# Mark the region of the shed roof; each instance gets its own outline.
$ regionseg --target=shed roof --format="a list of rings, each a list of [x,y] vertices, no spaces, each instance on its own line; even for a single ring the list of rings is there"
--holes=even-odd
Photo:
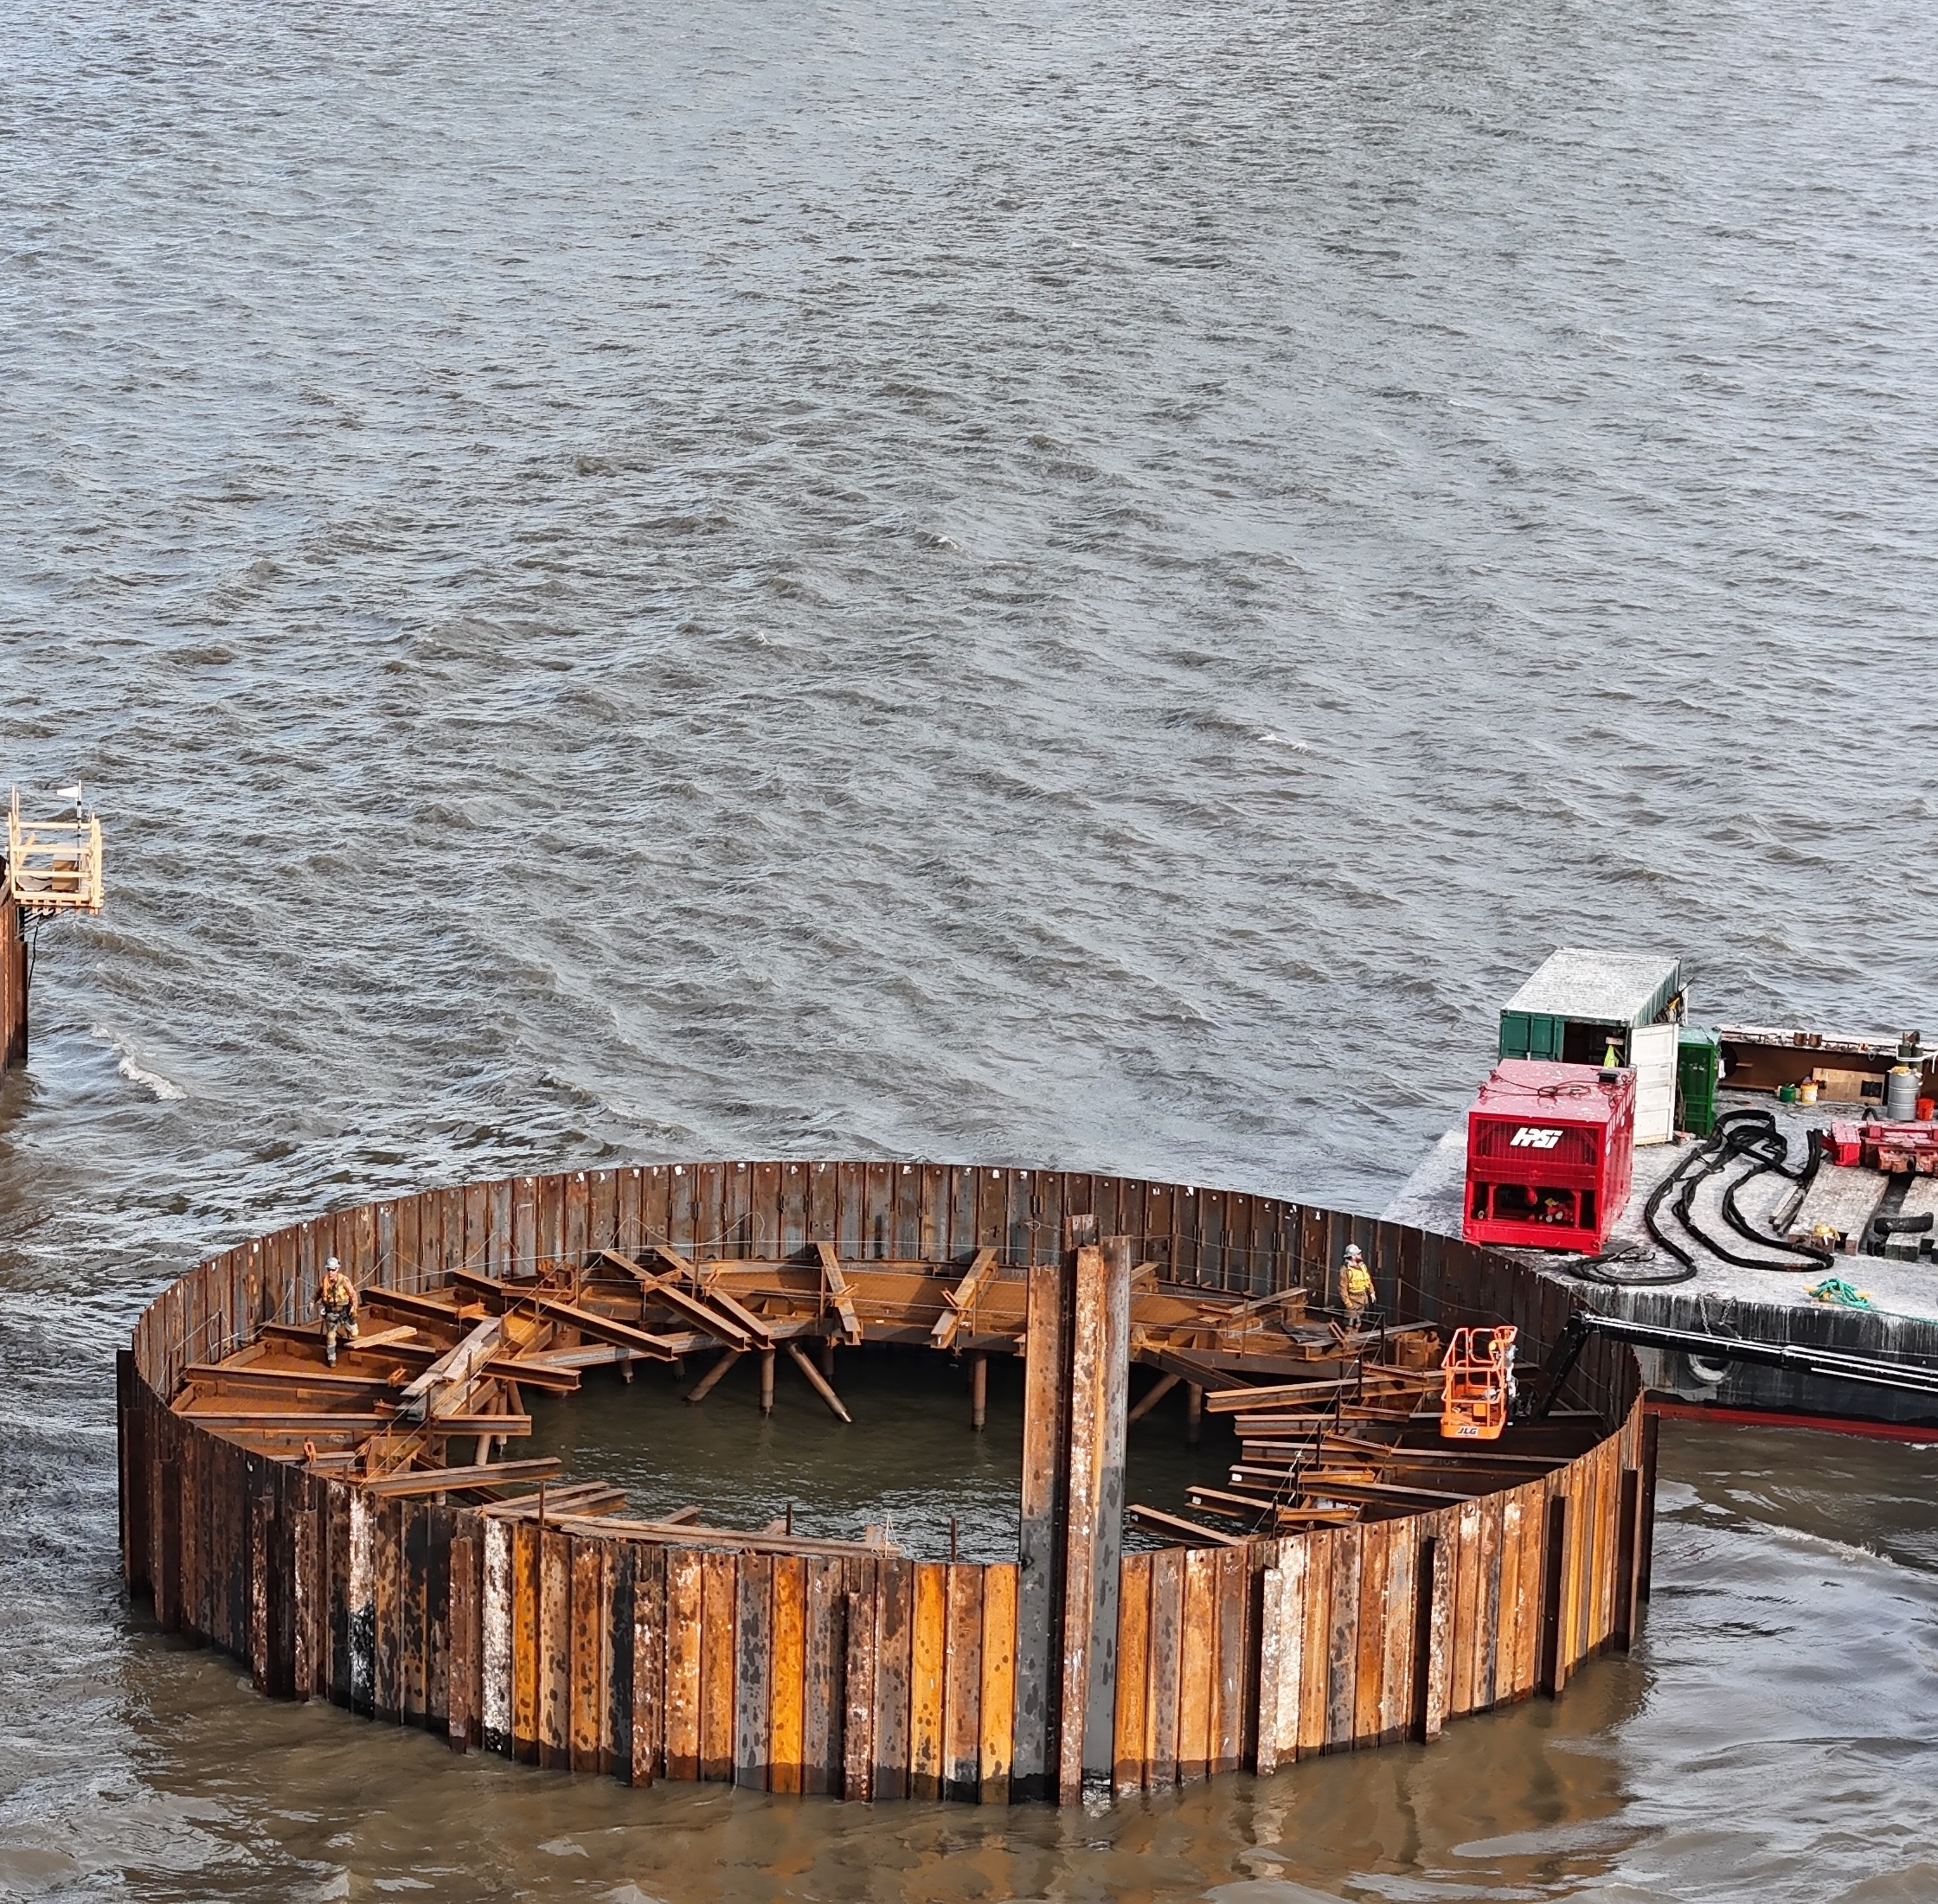
[[[1596,1023],[1633,1026],[1653,1022],[1658,1012],[1681,990],[1680,959],[1652,954],[1603,952],[1580,948],[1561,948],[1553,952],[1507,1003],[1505,1010]]]

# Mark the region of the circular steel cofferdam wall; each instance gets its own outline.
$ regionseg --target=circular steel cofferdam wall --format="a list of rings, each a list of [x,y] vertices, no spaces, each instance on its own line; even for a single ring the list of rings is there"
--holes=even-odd
[[[1346,1245],[1361,1246],[1392,1323],[1517,1325],[1524,1363],[1555,1349],[1572,1307],[1567,1290],[1507,1256],[1403,1227],[1239,1193],[1071,1173],[918,1164],[784,1162],[653,1165],[513,1178],[392,1199],[305,1221],[216,1256],[171,1285],[143,1313],[119,1368],[123,1561],[130,1590],[152,1598],[161,1627],[230,1651],[271,1696],[322,1699],[471,1747],[632,1782],[714,1779],[777,1792],[1001,1801],[1158,1785],[1441,1732],[1447,1720],[1561,1688],[1589,1655],[1628,1642],[1646,1586],[1654,1462],[1633,1356],[1592,1339],[1569,1375],[1546,1441],[1465,1491],[1433,1488],[1434,1460],[1462,1459],[1416,1437],[1404,1484],[1361,1486],[1364,1517],[1287,1513],[1267,1532],[1125,1552],[1120,1478],[1128,1369],[1186,1339],[1239,1380],[1260,1318],[1319,1310]],[[437,1382],[483,1382],[517,1341],[582,1344],[497,1365],[516,1372],[660,1353],[798,1352],[802,1337],[1024,1356],[1025,1420],[1017,1560],[961,1564],[864,1545],[632,1521],[583,1511],[584,1484],[506,1501],[479,1468],[523,1417],[439,1413]],[[448,1329],[394,1378],[427,1369],[375,1414],[344,1413],[311,1337],[323,1265],[334,1253],[363,1290],[366,1337]],[[228,1401],[251,1382],[311,1397],[282,1426]],[[600,1274],[631,1290],[632,1321],[594,1299]],[[1349,1449],[1364,1425],[1335,1407]]]

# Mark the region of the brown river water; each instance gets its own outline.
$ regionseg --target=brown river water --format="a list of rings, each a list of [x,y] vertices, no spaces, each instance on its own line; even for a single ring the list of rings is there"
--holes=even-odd
[[[1105,1169],[1379,1208],[1484,1070],[1499,999],[1555,943],[1645,943],[1686,957],[1698,1015],[1932,1029],[1938,481],[1938,22],[1907,1],[376,1],[16,0],[0,21],[0,782],[88,781],[109,818],[110,910],[40,945],[33,1066],[0,1099],[0,1897],[1317,1901],[1938,1901],[1938,1450],[1753,1429],[1667,1427],[1654,1601],[1642,1644],[1543,1702],[1455,1726],[1441,1746],[1329,1759],[1089,1812],[840,1804],[545,1775],[248,1692],[234,1663],[163,1640],[116,1587],[111,1356],[153,1292],[209,1251],[311,1210],[440,1181],[632,1158],[884,1155]],[[786,1379],[771,1422],[729,1382],[702,1411],[601,1377],[536,1435],[660,1506],[691,1499],[840,1529],[884,1516],[917,1551],[1001,1544],[1012,1511],[1014,1413],[971,1438],[959,1392],[880,1369],[844,1438]],[[1133,1451],[1152,1491],[1190,1471],[1162,1410]]]

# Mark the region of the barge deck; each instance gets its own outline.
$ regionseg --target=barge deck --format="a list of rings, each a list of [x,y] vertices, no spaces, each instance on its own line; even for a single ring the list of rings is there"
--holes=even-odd
[[[1672,1229],[1693,1259],[1692,1272],[1678,1281],[1643,1281],[1680,1275],[1682,1268],[1649,1234],[1644,1215],[1650,1193],[1687,1160],[1692,1139],[1636,1149],[1630,1200],[1614,1226],[1601,1260],[1563,1252],[1513,1251],[1538,1273],[1572,1290],[1582,1306],[1633,1321],[1723,1337],[1821,1349],[1938,1371],[1938,1264],[1928,1254],[1892,1259],[1864,1249],[1880,1205],[1909,1215],[1938,1206],[1938,1178],[1895,1177],[1874,1170],[1823,1164],[1801,1204],[1785,1213],[1794,1186],[1777,1176],[1757,1176],[1743,1185],[1739,1207],[1755,1228],[1784,1214],[1786,1238],[1826,1221],[1840,1233],[1841,1244],[1826,1265],[1804,1260],[1774,1236],[1762,1250],[1729,1230],[1720,1207],[1725,1188],[1745,1175],[1746,1164],[1704,1181],[1692,1201],[1696,1230]],[[1830,1375],[1644,1348],[1638,1351],[1651,1391],[1687,1407],[1810,1420],[1812,1424],[1938,1430],[1938,1398]],[[1461,1234],[1466,1159],[1466,1131],[1454,1128],[1426,1156],[1385,1208],[1384,1217],[1451,1237]],[[1722,1090],[1717,1109],[1765,1112],[1787,1141],[1793,1165],[1804,1163],[1813,1135],[1867,1112],[1848,1104],[1789,1105],[1766,1091]],[[1833,1277],[1869,1296],[1868,1309],[1813,1299],[1807,1291]],[[1756,1267],[1723,1260],[1704,1239],[1727,1236],[1732,1254],[1763,1260]]]

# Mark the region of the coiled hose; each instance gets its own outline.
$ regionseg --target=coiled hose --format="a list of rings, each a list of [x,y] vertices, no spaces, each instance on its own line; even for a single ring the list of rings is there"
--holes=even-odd
[[[1832,1253],[1812,1245],[1782,1243],[1754,1229],[1736,1201],[1742,1187],[1754,1177],[1773,1171],[1806,1190],[1819,1167],[1822,1151],[1813,1132],[1805,1164],[1793,1170],[1788,1164],[1788,1143],[1770,1111],[1746,1106],[1720,1115],[1710,1134],[1653,1189],[1644,1207],[1644,1224],[1657,1246],[1680,1266],[1671,1271],[1620,1271],[1616,1265],[1641,1260],[1634,1246],[1626,1246],[1571,1266],[1579,1279],[1616,1287],[1668,1286],[1695,1279],[1698,1267],[1692,1253],[1663,1228],[1659,1214],[1673,1196],[1672,1214],[1685,1231],[1721,1261],[1740,1267],[1795,1273],[1800,1266],[1827,1267],[1835,1260]],[[1804,1262],[1779,1261],[1738,1253],[1701,1227],[1693,1217],[1693,1201],[1702,1183],[1747,1156],[1754,1165],[1725,1189],[1721,1202],[1725,1220],[1735,1233],[1766,1249],[1782,1249]]]

